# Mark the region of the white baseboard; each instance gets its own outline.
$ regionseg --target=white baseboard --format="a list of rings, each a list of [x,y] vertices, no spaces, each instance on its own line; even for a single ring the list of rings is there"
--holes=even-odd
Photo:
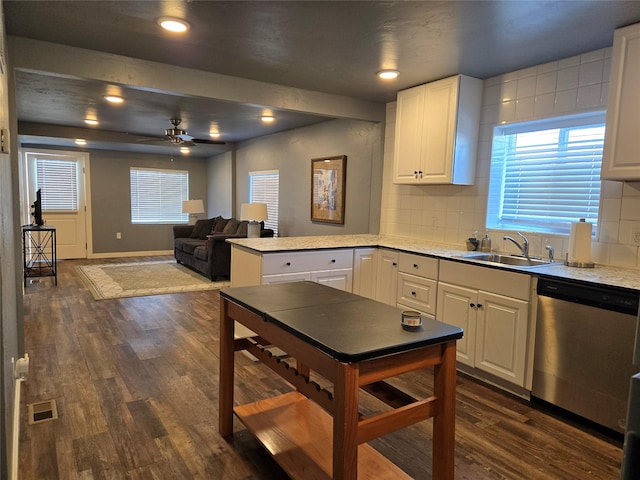
[[[167,250],[163,251],[146,251],[124,252],[100,253],[92,253],[87,256],[91,259],[116,258],[136,257],[145,256],[154,256],[173,255],[174,250]]]

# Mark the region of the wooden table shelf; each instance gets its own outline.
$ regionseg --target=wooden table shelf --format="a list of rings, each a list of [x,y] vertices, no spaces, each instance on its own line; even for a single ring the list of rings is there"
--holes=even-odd
[[[290,477],[308,480],[326,480],[332,478],[332,458],[333,418],[314,402],[296,391],[252,403],[235,407],[234,412],[251,433],[272,456]],[[358,447],[358,476],[363,479],[392,480],[411,479],[407,474],[368,444],[363,444]]]

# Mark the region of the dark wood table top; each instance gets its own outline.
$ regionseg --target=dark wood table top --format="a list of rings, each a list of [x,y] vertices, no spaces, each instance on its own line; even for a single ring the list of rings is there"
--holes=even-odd
[[[463,329],[423,317],[421,328],[408,330],[401,326],[401,309],[370,299],[312,282],[292,282],[288,283],[222,289],[220,293],[222,297],[234,302],[263,317],[265,321],[273,323],[343,363],[367,360],[462,338]],[[285,351],[287,346],[281,346]]]

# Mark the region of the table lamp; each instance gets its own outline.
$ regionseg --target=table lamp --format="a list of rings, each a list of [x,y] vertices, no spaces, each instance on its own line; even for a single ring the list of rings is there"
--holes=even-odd
[[[182,213],[189,213],[189,224],[192,225],[196,223],[197,218],[197,214],[203,213],[205,212],[203,202],[202,200],[186,200],[182,202]]]
[[[260,238],[260,222],[268,219],[267,204],[263,203],[245,203],[241,205],[241,212],[240,217],[241,221],[248,220],[247,238]]]

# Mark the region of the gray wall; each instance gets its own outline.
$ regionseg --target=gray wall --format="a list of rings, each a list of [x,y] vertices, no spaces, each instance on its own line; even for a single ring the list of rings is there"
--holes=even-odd
[[[90,150],[90,198],[92,213],[93,255],[123,252],[153,252],[173,249],[172,225],[132,225],[130,219],[130,196],[129,175],[130,167],[157,168],[183,170],[189,170],[189,190],[191,199],[203,199],[206,208],[208,204],[207,195],[207,159],[178,157],[173,162],[169,157],[162,155],[148,155],[98,150]],[[116,232],[121,232],[122,240],[116,239]],[[209,211],[199,217],[208,216]]]
[[[225,218],[232,218],[234,210],[234,204],[233,187],[235,182],[234,161],[234,152],[226,152],[208,160],[208,176],[207,180],[208,198],[208,204],[206,207],[209,218],[214,217],[219,215]]]
[[[248,174],[252,171],[279,169],[280,181],[279,220],[279,236],[325,235],[368,233],[378,233],[381,198],[381,184],[384,132],[384,124],[350,120],[331,120],[320,124],[252,140],[239,144],[236,151],[236,217],[239,213],[239,205],[248,201]],[[339,225],[310,222],[311,159],[338,155],[347,155],[347,162],[345,211],[345,225]]]

